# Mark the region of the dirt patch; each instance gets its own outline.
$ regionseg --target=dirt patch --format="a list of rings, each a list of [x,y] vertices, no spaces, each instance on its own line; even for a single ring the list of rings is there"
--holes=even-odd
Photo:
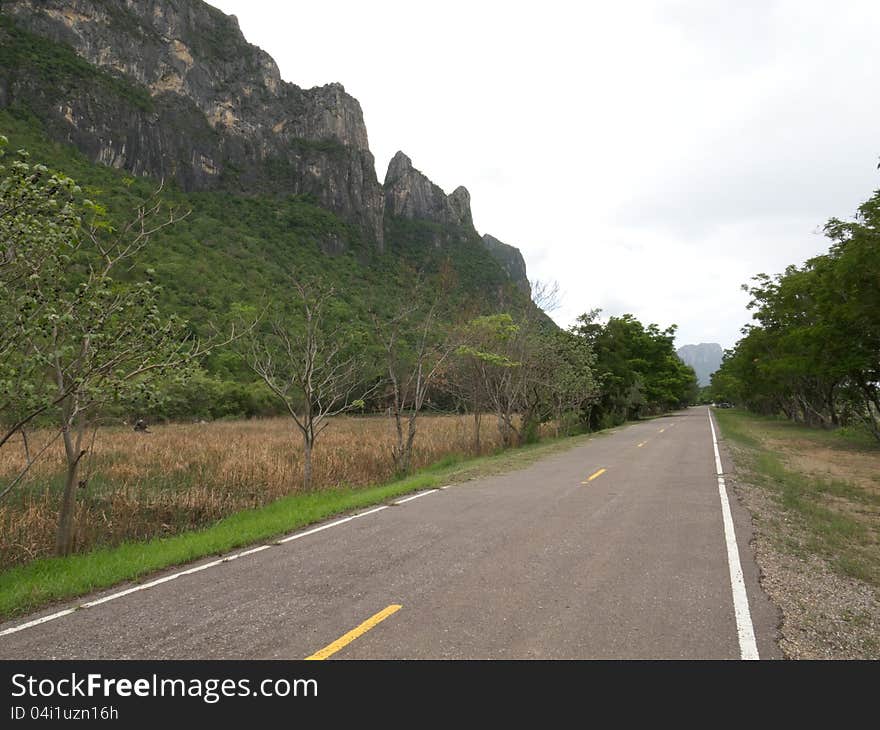
[[[785,453],[785,461],[795,470],[822,478],[850,482],[876,497],[880,497],[880,453],[873,452],[863,453],[835,449],[808,444],[792,449],[793,445],[777,442],[769,442],[768,445]]]

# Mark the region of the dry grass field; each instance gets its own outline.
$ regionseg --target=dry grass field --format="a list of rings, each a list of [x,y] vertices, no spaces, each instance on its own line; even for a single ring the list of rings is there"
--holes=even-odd
[[[79,497],[77,550],[171,534],[207,525],[237,510],[260,506],[301,490],[301,441],[290,418],[154,426],[145,434],[119,427],[100,429],[83,471],[91,476]],[[63,452],[59,439],[32,469],[27,480],[0,502],[0,569],[23,563],[52,553],[63,469]],[[334,420],[319,439],[313,456],[315,490],[343,486],[357,487],[387,481],[395,476],[391,457],[392,421],[379,417],[341,417]],[[450,456],[472,455],[472,418],[447,415],[433,415],[420,418],[413,465],[416,469]],[[24,453],[20,442],[0,449],[0,485],[7,483],[23,463]],[[481,435],[484,453],[496,450],[500,442],[492,419],[485,417]],[[33,452],[53,434],[37,432],[28,437]]]

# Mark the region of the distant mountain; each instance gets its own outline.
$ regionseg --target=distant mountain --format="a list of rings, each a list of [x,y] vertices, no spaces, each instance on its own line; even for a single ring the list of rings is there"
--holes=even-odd
[[[711,375],[720,367],[723,355],[723,351],[720,345],[716,343],[701,343],[697,345],[685,345],[678,349],[677,353],[681,360],[695,370],[700,386],[705,386],[710,384]]]

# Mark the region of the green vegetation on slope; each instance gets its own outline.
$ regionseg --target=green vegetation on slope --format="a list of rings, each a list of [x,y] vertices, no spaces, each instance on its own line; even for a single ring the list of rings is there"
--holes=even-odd
[[[388,248],[381,255],[366,244],[361,230],[318,205],[308,196],[244,196],[221,191],[184,193],[170,185],[160,195],[166,205],[189,214],[157,234],[143,253],[137,269],[128,275],[134,279],[149,267],[162,288],[160,302],[164,311],[185,318],[196,333],[207,334],[213,326],[221,329],[243,311],[258,311],[267,306],[286,307],[290,300],[290,273],[304,278],[318,277],[333,285],[337,293],[337,319],[367,326],[370,309],[392,310],[408,300],[418,277],[443,278],[451,287],[451,298],[475,315],[505,306],[520,311],[527,303],[479,242],[453,241],[441,250],[423,243],[412,226],[390,228]],[[102,204],[112,224],[119,225],[159,186],[153,179],[135,178],[105,166],[92,164],[71,146],[53,142],[43,133],[38,118],[20,110],[0,110],[0,132],[10,138],[10,149],[26,148],[33,158],[76,179],[88,196]],[[226,352],[206,358],[199,392],[175,406],[181,412],[197,403],[210,403],[210,408],[189,413],[193,418],[261,414],[273,409],[261,391],[248,386],[254,378],[239,359]]]
[[[71,48],[21,29],[8,17],[0,14],[0,68],[13,73],[18,69],[26,69],[29,74],[36,75],[42,84],[55,88],[67,88],[75,86],[94,86],[146,112],[153,109],[153,101],[147,89],[122,78],[95,67],[77,55]]]

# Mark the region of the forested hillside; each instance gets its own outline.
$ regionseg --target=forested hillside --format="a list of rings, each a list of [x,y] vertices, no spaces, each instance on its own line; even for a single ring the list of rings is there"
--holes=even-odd
[[[176,210],[179,220],[155,234],[142,253],[136,270],[121,274],[130,279],[148,268],[161,288],[159,301],[163,310],[187,319],[195,332],[206,336],[212,325],[221,328],[242,312],[289,302],[290,276],[319,277],[336,288],[338,318],[367,325],[371,308],[392,307],[407,301],[418,281],[445,276],[453,300],[474,315],[499,310],[502,304],[522,312],[529,302],[488,253],[469,242],[450,241],[442,250],[423,243],[424,230],[433,231],[438,225],[420,221],[391,223],[388,247],[380,253],[365,242],[362,230],[305,196],[238,195],[223,191],[185,192],[167,183],[158,196],[166,208]],[[86,160],[74,147],[49,140],[41,130],[40,120],[25,111],[0,111],[0,131],[9,138],[9,149],[26,149],[34,160],[74,177],[88,197],[101,206],[111,224],[121,227],[160,186],[162,181],[130,175]],[[236,385],[253,379],[237,359],[216,355],[205,359],[204,369],[215,381],[215,396],[227,391],[234,402],[217,403],[212,415],[252,414],[266,403],[235,403],[242,395]],[[195,413],[199,418],[212,414]]]

